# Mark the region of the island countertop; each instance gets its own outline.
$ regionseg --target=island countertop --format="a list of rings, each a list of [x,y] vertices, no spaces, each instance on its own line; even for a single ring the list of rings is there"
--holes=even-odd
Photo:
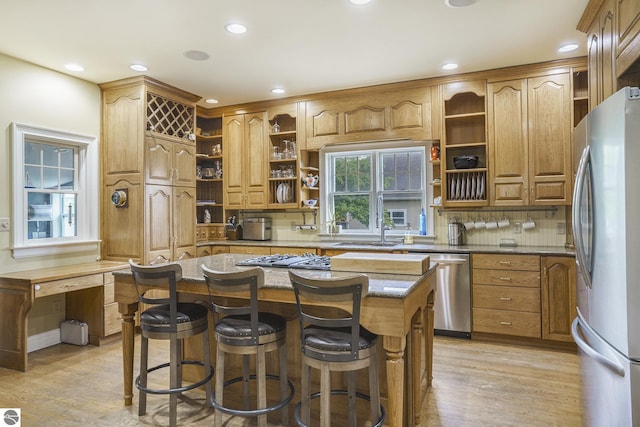
[[[201,267],[203,264],[210,269],[225,272],[243,271],[252,267],[245,266],[237,266],[236,262],[256,257],[255,255],[239,254],[221,254],[178,261],[182,268],[183,282],[206,283]],[[429,274],[436,267],[432,267],[422,275],[390,274],[365,272],[369,279],[369,296],[374,296],[400,298],[406,297],[414,286],[422,280],[424,276]],[[278,268],[262,267],[265,272],[265,288],[284,289],[292,289],[287,268]],[[296,269],[298,274],[308,277],[321,279],[351,276],[358,273],[344,271],[326,270],[310,270]],[[131,270],[123,270],[112,273],[116,275],[131,275]]]

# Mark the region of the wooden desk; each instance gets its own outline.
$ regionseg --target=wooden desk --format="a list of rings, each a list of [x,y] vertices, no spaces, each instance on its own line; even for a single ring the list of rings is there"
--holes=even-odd
[[[361,324],[371,331],[381,336],[386,357],[387,408],[387,421],[390,426],[412,425],[418,421],[421,398],[420,386],[423,376],[420,367],[422,350],[426,351],[426,365],[424,371],[428,385],[431,381],[431,357],[433,334],[433,305],[436,281],[435,268],[420,276],[378,274],[368,273],[370,281],[369,295],[363,300],[361,311]],[[130,271],[115,271],[115,297],[122,315],[122,324],[124,387],[124,405],[131,405],[133,396],[134,315],[138,309],[137,294]],[[212,256],[180,261],[183,269],[183,278],[178,285],[179,292],[190,294],[209,294],[199,265],[203,264],[212,269],[222,271],[235,271],[247,268],[235,266],[236,261],[253,257],[253,255],[221,254]],[[287,269],[265,268],[265,284],[259,292],[259,300],[278,303],[295,304],[295,298],[289,279]],[[346,272],[297,270],[302,274],[320,278],[344,276],[354,274]],[[331,303],[330,307],[348,308],[347,305],[341,306]],[[424,347],[419,344],[423,333],[425,338]]]
[[[35,298],[81,290],[93,289],[97,290],[104,285],[103,273],[109,273],[117,269],[128,268],[127,264],[119,262],[102,261],[72,265],[0,274],[0,367],[8,368],[25,372],[27,368],[27,317]],[[96,319],[96,314],[102,314],[103,307],[102,302],[95,298],[85,298],[81,304],[73,304],[67,309],[67,313],[73,313],[74,320],[80,320],[88,323],[90,339],[92,344],[99,344],[103,324],[88,319]]]

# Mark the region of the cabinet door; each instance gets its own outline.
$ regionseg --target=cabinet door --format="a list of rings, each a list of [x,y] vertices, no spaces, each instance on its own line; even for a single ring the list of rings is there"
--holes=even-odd
[[[488,84],[487,90],[488,102],[488,147],[490,159],[490,204],[497,206],[519,206],[528,204],[528,142],[527,119],[527,80],[513,80]]]
[[[174,240],[173,251],[173,260],[196,257],[196,251],[195,216],[196,204],[195,188],[189,187],[173,187],[173,194],[172,212],[173,220],[172,227],[172,232]]]
[[[245,191],[246,195],[246,208],[267,208],[267,181],[268,177],[267,168],[268,164],[267,149],[268,138],[267,140],[268,126],[265,112],[261,112],[245,116],[245,140],[243,145],[246,150],[244,154],[244,167],[246,183]]]
[[[529,149],[530,195],[530,205],[569,205],[571,201],[571,107],[572,103],[570,74],[562,74],[528,79]]]
[[[194,145],[191,144],[175,143],[173,145],[172,166],[174,170],[173,185],[192,187],[195,187],[196,183],[196,150]]]
[[[223,118],[223,135],[225,151],[223,158],[224,188],[224,204],[226,209],[239,209],[244,207],[243,202],[244,197],[243,188],[243,152],[244,130],[244,115],[233,115]]]
[[[617,74],[622,74],[637,58],[640,45],[640,0],[617,0],[616,19],[616,34],[617,38],[616,63],[616,70]]]
[[[571,331],[571,324],[576,315],[576,272],[575,259],[570,257],[541,257],[542,271],[542,333],[544,339],[572,342]]]
[[[145,189],[145,256],[144,263],[150,263],[169,262],[172,258],[172,187],[168,186],[147,185]]]
[[[168,185],[172,185],[172,172],[173,142],[166,138],[154,135],[145,137],[145,181],[147,184]]]
[[[615,64],[616,62],[616,40],[614,22],[614,7],[611,0],[605,2],[605,7],[601,19],[600,36],[601,34],[601,47],[602,73],[601,77],[602,81],[602,101],[617,91],[617,80]]]

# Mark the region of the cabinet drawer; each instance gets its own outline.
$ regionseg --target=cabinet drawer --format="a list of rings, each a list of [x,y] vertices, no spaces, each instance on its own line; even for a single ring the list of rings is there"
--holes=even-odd
[[[539,289],[533,288],[511,287],[503,286],[489,286],[483,285],[477,286],[473,285],[473,308],[479,308],[506,310],[540,313],[540,293]]]
[[[268,255],[270,255],[270,247],[266,246],[231,246],[229,252],[229,253],[242,254]]]
[[[479,269],[474,268],[472,272],[473,282],[474,285],[482,284],[489,285],[523,287],[531,287],[540,288],[540,275],[539,271],[534,272],[530,271]]]
[[[539,313],[533,313],[502,310],[497,310],[478,308],[473,308],[473,332],[480,332],[511,335],[526,337],[541,338],[541,318]]]
[[[69,292],[94,287],[103,286],[103,274],[93,274],[95,275],[90,275],[41,283],[34,286],[36,286],[35,298],[56,294]]]
[[[104,284],[104,289],[103,294],[104,292],[103,299],[103,303],[105,304],[109,304],[115,302],[114,295],[114,283]]]
[[[472,254],[472,262],[473,268],[492,269],[522,270],[535,271],[540,271],[540,256],[536,255],[520,255],[498,254]]]
[[[271,247],[271,254],[291,254],[302,255],[308,253],[316,254],[316,248],[290,247]]]
[[[211,254],[210,246],[198,246],[196,252],[197,257],[199,257],[210,256]]]

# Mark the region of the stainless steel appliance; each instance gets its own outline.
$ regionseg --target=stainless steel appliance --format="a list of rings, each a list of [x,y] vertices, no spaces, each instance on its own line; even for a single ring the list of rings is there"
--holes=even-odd
[[[252,217],[250,218],[245,218],[243,221],[243,240],[253,240],[260,241],[271,240],[272,234],[272,227],[271,218],[257,217]]]
[[[434,305],[434,328],[436,334],[471,338],[471,295],[470,272],[469,254],[451,253],[429,253],[431,266],[437,263],[437,286],[436,299]]]
[[[449,245],[456,246],[464,244],[464,234],[465,228],[463,223],[455,221],[448,224],[448,241]]]
[[[577,146],[585,146],[577,172],[573,203],[573,230],[576,249],[578,315],[572,326],[572,334],[580,350],[585,412],[589,426],[640,426],[640,190],[640,89],[626,87],[608,98],[585,117],[578,126],[575,135],[584,140],[576,142]]]
[[[330,270],[330,257],[326,256],[321,256],[309,253],[301,255],[279,254],[261,256],[237,262],[236,265],[249,266],[274,267],[319,270]]]

